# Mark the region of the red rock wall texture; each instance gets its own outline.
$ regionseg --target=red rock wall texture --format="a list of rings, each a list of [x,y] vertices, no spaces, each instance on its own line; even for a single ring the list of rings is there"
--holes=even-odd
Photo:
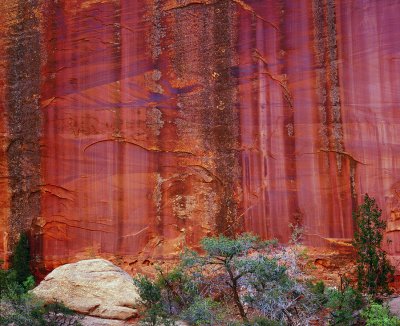
[[[195,246],[202,237],[209,234],[250,231],[287,242],[291,232],[290,223],[305,227],[305,242],[311,246],[327,247],[331,242],[347,242],[353,234],[352,212],[366,191],[377,199],[388,222],[387,238],[393,241],[387,247],[393,258],[400,256],[400,27],[398,0],[273,0],[9,0],[0,4],[0,146],[1,150],[0,165],[0,250],[6,259],[18,233],[26,228],[31,231],[35,262],[44,272],[61,263],[87,256],[101,255],[112,259],[129,270],[137,264],[171,257],[185,245]]]

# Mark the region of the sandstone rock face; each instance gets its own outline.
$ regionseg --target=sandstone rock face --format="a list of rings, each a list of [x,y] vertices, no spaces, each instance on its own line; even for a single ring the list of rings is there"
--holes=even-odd
[[[75,311],[87,315],[113,319],[120,319],[124,320],[135,316],[139,298],[136,287],[133,285],[132,278],[125,272],[118,267],[107,261],[102,259],[93,259],[91,260],[85,260],[75,263],[61,266],[52,271],[32,292],[47,303],[57,302],[55,301],[63,302],[66,306]]]
[[[289,223],[304,226],[306,243],[311,246],[328,247],[333,243],[348,243],[353,233],[352,211],[367,193],[376,198],[388,223],[387,239],[391,241],[387,248],[394,262],[400,257],[400,46],[398,34],[400,4],[398,0],[276,0],[58,0],[0,1],[0,220],[0,251],[6,261],[19,232],[30,229],[36,266],[43,274],[63,263],[89,257],[106,257],[130,272],[157,259],[168,260],[185,245],[196,246],[203,236],[220,232],[228,233],[248,231],[287,242],[291,231]]]

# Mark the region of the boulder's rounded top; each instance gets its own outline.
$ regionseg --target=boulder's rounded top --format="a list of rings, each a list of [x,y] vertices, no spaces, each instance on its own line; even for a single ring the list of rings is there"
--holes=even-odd
[[[136,307],[139,300],[139,296],[130,276],[120,268],[108,261],[103,259],[90,259],[64,265],[57,268],[50,273],[36,288],[32,290],[32,293],[47,303],[57,302],[61,302],[71,309],[84,314],[105,318],[126,319],[136,316]]]

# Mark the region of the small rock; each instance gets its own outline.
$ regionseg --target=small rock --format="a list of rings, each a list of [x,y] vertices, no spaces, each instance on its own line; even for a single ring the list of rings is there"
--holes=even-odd
[[[391,299],[388,303],[389,309],[392,314],[400,318],[400,297],[398,297]]]
[[[125,326],[132,325],[122,320],[103,319],[95,317],[87,316],[81,320],[80,323],[83,326]]]
[[[52,271],[36,288],[32,290],[32,293],[47,303],[61,302],[69,308],[77,312],[82,314],[104,318],[125,320],[133,317],[137,315],[136,307],[139,305],[139,295],[130,275],[108,261],[101,259],[93,259],[91,260],[84,260],[76,263],[63,265]]]

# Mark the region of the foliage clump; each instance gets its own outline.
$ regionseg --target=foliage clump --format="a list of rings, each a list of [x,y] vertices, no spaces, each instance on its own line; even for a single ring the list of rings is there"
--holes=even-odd
[[[22,233],[15,247],[12,259],[12,267],[16,274],[16,281],[21,284],[31,275],[30,264],[30,248],[28,238],[26,234]]]
[[[381,304],[375,303],[371,303],[369,307],[361,312],[361,315],[365,321],[365,326],[400,326],[400,319],[396,317],[391,315],[389,309]]]
[[[193,325],[235,325],[236,315],[242,319],[242,325],[268,325],[299,324],[306,321],[317,308],[312,299],[312,294],[308,287],[296,278],[292,277],[293,273],[288,270],[294,268],[284,260],[287,254],[282,254],[283,249],[280,250],[280,255],[276,255],[277,246],[275,241],[261,241],[258,237],[248,234],[243,234],[234,239],[223,236],[204,238],[201,242],[203,255],[191,250],[186,250],[182,255],[180,264],[170,272],[166,272],[159,268],[157,277],[154,281],[144,276],[139,276],[133,279],[139,290],[145,312],[143,323],[152,325],[165,324],[168,319],[171,324],[174,319],[182,319]]]
[[[197,297],[191,305],[187,309],[183,310],[180,316],[183,320],[187,321],[191,325],[217,325],[221,324],[224,316],[220,311],[220,304],[210,298],[205,298]]]
[[[382,210],[378,208],[375,199],[365,194],[363,203],[358,207],[357,211],[352,214],[356,225],[356,229],[354,235],[353,245],[357,253],[357,267],[358,287],[360,291],[365,292],[375,297],[378,293],[385,293],[389,292],[389,282],[393,275],[394,269],[387,258],[386,252],[382,249],[383,235],[386,228],[386,222],[381,219]]]
[[[37,326],[54,326],[67,324],[73,326],[78,326],[80,317],[76,316],[72,311],[60,303],[51,304],[47,306],[29,292],[35,285],[35,280],[29,269],[29,246],[27,237],[23,234],[17,244],[14,253],[12,263],[12,269],[8,270],[0,269],[0,325],[5,325],[24,326],[28,325]]]
[[[331,319],[332,324],[337,325],[353,325],[358,318],[357,312],[364,306],[363,298],[360,292],[347,284],[338,289],[332,288],[327,289],[325,293],[327,298],[326,307],[330,308],[331,312]]]
[[[79,321],[80,317],[76,316],[72,311],[60,303],[51,304],[46,306],[28,291],[34,287],[34,278],[30,275],[21,285],[18,281],[17,274],[14,270],[0,270],[0,325],[7,325],[24,326],[28,325],[37,326],[50,326],[63,325],[68,321],[67,325],[76,326],[80,325]]]

